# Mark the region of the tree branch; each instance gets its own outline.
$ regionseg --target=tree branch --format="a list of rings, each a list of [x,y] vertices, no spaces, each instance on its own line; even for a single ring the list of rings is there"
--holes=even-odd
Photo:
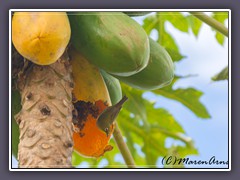
[[[227,37],[228,37],[228,29],[221,23],[205,14],[201,12],[188,12],[190,13],[195,16],[195,17],[199,19],[210,26],[218,31]]]
[[[124,141],[123,137],[119,128],[117,122],[115,122],[115,129],[113,133],[114,138],[117,145],[125,161],[126,165],[130,168],[136,168],[134,160],[125,142]]]

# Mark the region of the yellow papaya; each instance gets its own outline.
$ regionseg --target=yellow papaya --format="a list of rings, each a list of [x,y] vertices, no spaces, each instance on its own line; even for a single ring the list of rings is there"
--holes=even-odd
[[[15,12],[13,16],[12,23],[12,40],[15,47],[20,54],[27,59],[39,65],[48,65],[53,63],[60,58],[69,42],[71,33],[70,26],[67,14],[64,12]]]

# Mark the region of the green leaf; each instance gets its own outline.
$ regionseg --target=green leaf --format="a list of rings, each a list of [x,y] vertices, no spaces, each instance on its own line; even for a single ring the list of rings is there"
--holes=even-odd
[[[117,120],[119,124],[121,130],[122,129],[126,129],[132,133],[134,133],[141,137],[144,136],[144,127],[141,127],[137,120],[132,117],[131,117],[129,112],[123,108],[119,114]],[[134,142],[136,142],[135,140]]]
[[[144,157],[138,156],[139,157],[135,158],[135,162],[136,166],[141,168],[146,167],[148,167],[147,164],[145,155]]]
[[[14,118],[17,113],[21,110],[21,98],[20,94],[17,90],[13,90],[15,91],[12,91],[12,108],[11,112],[12,120],[11,118],[12,123],[11,121],[12,127],[11,126],[12,130],[12,152],[15,158],[17,158],[18,151],[19,137],[19,128],[17,123],[16,122],[15,118]]]
[[[212,17],[218,21],[222,23],[224,23],[225,20],[228,19],[228,12],[223,12],[225,11],[221,12],[213,12]]]
[[[117,120],[118,122],[118,124],[123,134],[126,138],[126,142],[129,148],[131,153],[133,156],[135,162],[138,167],[148,167],[148,163],[146,161],[146,157],[147,155],[143,150],[144,156],[140,155],[137,150],[135,146],[136,144],[140,147],[144,147],[144,144],[145,146],[147,140],[146,139],[148,135],[148,131],[145,125],[140,125],[139,121],[141,121],[138,118],[131,116],[129,111],[125,109],[125,106],[120,113]],[[160,147],[154,142],[150,142],[150,144],[153,144],[157,146],[158,149]]]
[[[179,140],[186,144],[186,146],[190,148],[194,147],[194,143],[192,139],[191,138],[186,136],[182,133],[176,132],[171,131],[158,125],[154,125],[156,126],[151,126],[151,133],[154,134],[160,133],[166,135],[164,136],[170,137],[176,140]]]
[[[136,118],[130,117],[130,113],[124,108],[123,108],[118,117],[118,124],[123,134],[126,138],[127,144],[133,157],[135,162],[137,166],[143,167],[143,165],[147,166],[145,156],[143,157],[139,154],[135,146],[135,144],[136,144],[141,147],[143,147],[145,143],[145,138],[147,135],[145,128],[145,127],[140,125],[138,120]]]
[[[175,50],[175,52],[179,53],[178,45],[176,44],[175,40],[170,34],[165,31],[163,31],[161,35],[161,45],[167,48],[172,48],[170,49]]]
[[[159,133],[163,134],[167,137],[171,137],[177,140],[180,140],[190,147],[194,147],[194,145],[192,140],[190,137],[186,137],[184,134],[185,132],[183,128],[182,127],[172,115],[166,110],[162,108],[154,108],[154,104],[146,103],[147,104],[148,120],[151,123],[150,128],[150,133],[153,135],[157,133]]]
[[[167,137],[165,134],[159,133],[154,133],[152,134],[150,130],[149,135],[145,136],[148,138],[145,139],[145,143],[148,142],[152,149],[156,151],[158,155],[159,156],[163,156],[167,153],[167,149],[165,147],[165,141]]]
[[[122,131],[126,138],[126,142],[127,146],[129,149],[134,159],[137,155],[137,152],[135,148],[134,147],[134,142],[135,144],[133,137],[132,137],[130,132],[126,129],[122,129]]]
[[[178,79],[179,78],[175,78],[171,85],[165,87],[161,89],[153,91],[156,94],[161,95],[170,99],[176,100],[185,106],[189,109],[197,116],[201,118],[210,118],[210,116],[205,106],[200,102],[200,98],[203,94],[202,92],[193,88],[188,88],[182,89],[184,88],[173,89],[172,85],[173,85],[174,81],[175,83]]]
[[[212,78],[213,81],[228,80],[228,66],[226,67],[213,77]]]
[[[186,58],[186,56],[184,56],[179,52],[171,48],[165,48],[171,57],[174,62],[176,62],[182,60],[184,58]]]
[[[179,12],[163,12],[164,19],[168,21],[177,29],[183,32],[186,32],[187,33],[189,29],[189,26],[188,21],[186,17],[184,17],[184,15]]]
[[[166,136],[162,135],[156,134],[151,135],[146,127],[141,125],[132,119],[135,119],[131,117],[130,117],[126,111],[121,111],[118,118],[119,126],[127,131],[132,132],[130,133],[134,142],[135,143],[136,143],[141,147],[143,147],[142,150],[145,154],[145,156],[151,156],[152,152],[150,150],[156,151],[157,152],[156,155],[159,156],[160,156],[167,153],[165,152],[167,152],[164,146],[164,144]],[[138,159],[139,158],[139,154],[136,154],[134,158],[134,159]],[[147,148],[146,146],[147,144]],[[150,155],[149,153],[150,151]]]
[[[224,35],[218,32],[216,32],[215,37],[219,44],[223,45],[224,43],[225,38]]]
[[[145,153],[147,165],[152,168],[155,168],[156,162],[158,158],[162,156],[162,157],[166,155],[167,154],[167,150],[165,147],[165,141],[167,137],[165,134],[157,133],[151,133],[151,131],[147,133],[146,134],[144,138],[144,144],[142,148],[142,151]]]
[[[142,150],[145,154],[146,156],[146,160],[147,164],[149,167],[154,168],[157,166],[155,165],[158,158],[160,154],[154,149],[152,147],[150,142],[151,140],[150,138],[149,141],[145,141],[144,145],[142,149]]]
[[[127,128],[127,124],[125,124],[123,119],[125,119],[131,122],[133,125],[136,131],[136,128],[138,133],[140,131],[139,124],[139,120],[138,120],[135,118],[130,117],[130,112],[123,108],[119,115],[117,120],[118,122],[119,128],[120,128],[123,135],[126,139],[126,143],[134,159],[134,160],[138,159],[139,155],[138,155],[135,147],[134,146],[135,144],[139,144],[137,145],[141,146],[144,144],[142,139],[141,136],[133,131],[129,130],[129,128]],[[142,133],[141,131],[140,135]],[[136,164],[136,161],[135,162]]]
[[[154,108],[154,104],[151,104],[146,102],[147,113],[148,121],[149,123],[150,121],[151,125],[157,125],[162,128],[163,128],[168,131],[174,132],[178,132],[183,133],[185,132],[183,128],[182,127],[168,111],[162,108]]]
[[[143,24],[142,26],[147,34],[150,35],[151,31],[156,28],[157,22],[158,24],[158,18],[157,20],[156,15],[150,15],[152,16],[148,16],[143,20]]]
[[[158,33],[158,37],[157,42],[164,47],[169,49],[170,52],[174,60],[178,61],[183,58],[179,51],[178,46],[175,41],[175,40],[165,29],[165,24],[166,20],[171,21],[172,23],[180,19],[183,17],[180,13],[179,17],[175,17],[176,15],[166,12],[159,12],[154,15],[149,16],[144,19],[143,26],[142,26],[148,35],[155,29]],[[175,26],[184,31],[187,31],[188,27],[188,26],[184,17],[183,20],[184,18],[183,22],[177,24],[177,25]]]
[[[190,16],[187,16],[187,19],[190,25],[192,31],[196,38],[197,36],[198,38],[198,35],[202,26],[202,21],[192,15],[188,15]]]
[[[176,148],[175,146],[175,151],[176,151],[179,157],[185,157],[191,155],[198,155],[199,154],[197,149],[195,148],[189,148],[185,146],[177,146]]]
[[[212,15],[212,17],[221,23],[224,24],[225,20],[228,19],[228,12],[214,12]],[[216,30],[216,34],[215,37],[217,41],[220,45],[223,45],[225,40],[225,36],[220,33],[217,31]]]
[[[146,114],[146,110],[144,102],[144,99],[142,97],[142,91],[139,90],[139,91],[135,89],[125,85],[122,85],[122,89],[123,93],[124,94],[128,97],[128,101],[124,104],[125,109],[134,114],[144,121],[147,119]]]

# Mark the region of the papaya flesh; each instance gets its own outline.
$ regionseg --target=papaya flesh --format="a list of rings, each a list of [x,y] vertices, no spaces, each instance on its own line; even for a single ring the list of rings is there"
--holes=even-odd
[[[146,67],[149,59],[150,52],[148,36],[142,27],[135,21],[127,15],[121,12],[91,12],[87,13],[80,12],[68,14],[70,22],[72,33],[71,40],[74,47],[89,61],[93,64],[109,73],[120,76],[129,76],[135,74],[140,71]]]
[[[152,12],[137,11],[124,11],[126,12],[122,12],[124,13],[131,17],[144,16]]]
[[[135,88],[145,90],[152,90],[161,88],[171,83],[172,80],[174,76],[174,66],[171,58],[167,51],[166,51],[164,47],[163,47],[153,40],[149,38],[150,42],[150,56],[149,63],[145,69],[138,73],[134,75],[127,77],[114,76],[117,78],[121,81]]]
[[[112,104],[113,105],[114,105],[122,99],[122,93],[121,86],[119,80],[115,78],[109,74],[102,70],[100,71],[103,78],[107,87],[109,94]]]

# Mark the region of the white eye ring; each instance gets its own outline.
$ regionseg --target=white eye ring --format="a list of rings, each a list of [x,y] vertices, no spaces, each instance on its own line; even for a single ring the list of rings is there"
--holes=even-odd
[[[108,132],[108,128],[105,128],[105,132]]]

